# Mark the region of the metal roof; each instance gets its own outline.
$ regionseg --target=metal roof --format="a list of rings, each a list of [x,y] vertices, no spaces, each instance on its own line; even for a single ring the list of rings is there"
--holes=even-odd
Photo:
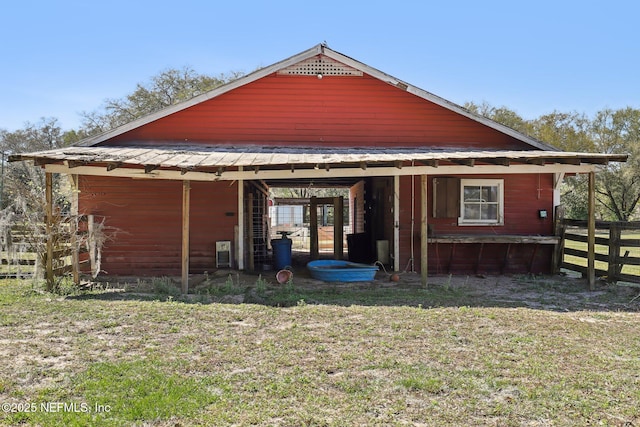
[[[33,160],[37,165],[65,162],[69,167],[106,165],[112,169],[124,166],[141,167],[152,170],[159,168],[187,170],[207,170],[223,168],[261,168],[280,169],[292,167],[362,167],[381,165],[394,165],[398,167],[408,163],[427,164],[433,166],[452,164],[461,164],[472,166],[477,163],[508,166],[515,163],[540,165],[556,163],[569,164],[605,164],[609,162],[626,161],[628,155],[537,150],[513,151],[462,151],[450,148],[333,148],[238,145],[179,145],[167,144],[162,146],[145,144],[134,146],[103,146],[85,147],[73,146],[32,153],[11,155],[9,161]]]

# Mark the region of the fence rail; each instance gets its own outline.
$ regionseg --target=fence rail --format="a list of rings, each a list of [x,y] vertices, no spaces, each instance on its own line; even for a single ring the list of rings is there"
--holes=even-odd
[[[596,231],[595,242],[596,248],[595,257],[596,265],[595,269],[596,275],[600,276],[611,282],[622,281],[640,283],[640,222],[620,222],[596,221]],[[561,260],[560,267],[587,275],[587,269],[586,265],[588,254],[586,247],[588,240],[586,229],[587,221],[564,219],[560,223],[559,234],[561,238],[560,247]]]

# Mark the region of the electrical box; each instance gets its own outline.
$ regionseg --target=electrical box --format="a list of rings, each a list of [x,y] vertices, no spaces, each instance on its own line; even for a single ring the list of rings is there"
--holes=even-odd
[[[225,267],[231,267],[232,262],[231,245],[231,241],[216,241],[216,268]]]

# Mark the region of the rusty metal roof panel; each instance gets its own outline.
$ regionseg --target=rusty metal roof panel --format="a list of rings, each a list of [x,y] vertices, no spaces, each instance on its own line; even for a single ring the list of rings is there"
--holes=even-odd
[[[120,147],[108,146],[86,147],[70,147],[10,156],[10,161],[33,160],[48,162],[58,162],[62,161],[102,164],[121,163],[133,166],[152,166],[170,168],[205,168],[259,167],[263,166],[286,167],[293,165],[359,165],[371,163],[387,163],[437,160],[442,161],[454,161],[469,160],[490,162],[502,159],[518,162],[524,162],[537,159],[548,163],[573,161],[587,163],[606,163],[610,161],[625,161],[628,155],[618,154],[584,153],[534,150],[524,151],[462,151],[445,148],[400,148],[396,149],[382,148],[337,148],[230,146],[191,146],[186,149],[182,145],[179,150],[170,148],[170,146],[154,147],[148,145],[139,147]]]

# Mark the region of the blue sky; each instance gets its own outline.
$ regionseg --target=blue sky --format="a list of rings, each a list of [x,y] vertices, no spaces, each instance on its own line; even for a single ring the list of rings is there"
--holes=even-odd
[[[0,129],[12,131],[45,117],[56,117],[64,130],[80,127],[80,112],[97,110],[107,98],[120,98],[132,92],[138,83],[145,83],[165,69],[191,67],[198,73],[216,75],[232,71],[249,72],[293,55],[324,41],[333,49],[458,104],[471,101],[509,107],[528,119],[553,111],[575,111],[591,115],[605,108],[640,107],[640,36],[637,29],[640,3],[634,0],[584,1],[565,0],[509,1],[376,1],[360,2],[338,1],[215,1],[113,0],[107,1],[23,0],[7,2],[0,16]]]

